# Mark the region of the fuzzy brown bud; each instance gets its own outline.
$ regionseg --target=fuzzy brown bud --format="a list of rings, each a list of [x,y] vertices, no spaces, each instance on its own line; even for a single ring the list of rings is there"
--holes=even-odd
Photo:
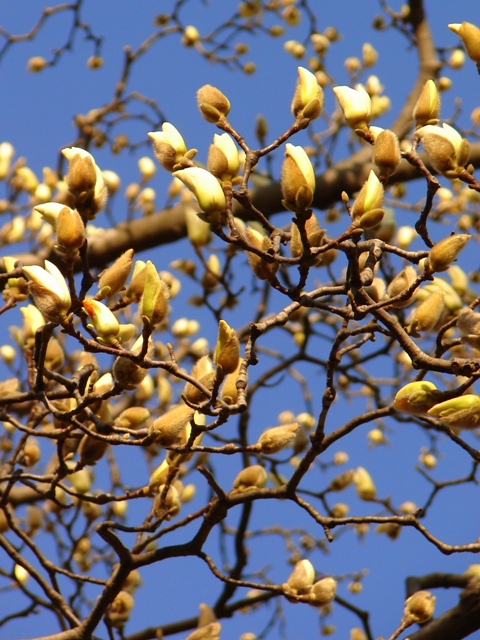
[[[441,103],[438,91],[434,81],[430,79],[424,85],[414,108],[413,114],[417,127],[422,127],[426,125],[437,125],[440,112]]]
[[[266,454],[273,454],[278,452],[292,443],[299,428],[299,422],[294,422],[296,423],[287,424],[271,428],[264,431],[261,435],[257,443],[260,447],[262,452]]]
[[[149,434],[153,440],[162,446],[169,446],[178,442],[184,428],[193,417],[195,411],[183,403],[173,407],[168,411],[153,422],[149,430]]]
[[[134,249],[130,249],[125,252],[108,268],[103,271],[100,275],[98,285],[100,297],[98,294],[97,298],[101,299],[106,297],[110,297],[121,291],[124,287],[130,273],[132,265],[134,253]]]
[[[456,259],[461,250],[464,248],[471,236],[467,234],[456,234],[440,240],[430,251],[427,262],[426,268],[431,272],[439,272],[446,271]]]
[[[385,129],[376,137],[373,148],[373,160],[379,169],[381,179],[386,179],[394,174],[401,160],[400,145],[397,137],[395,133],[389,129]]]
[[[218,89],[210,85],[204,85],[197,93],[197,100],[198,106],[204,118],[209,122],[216,123],[222,117],[226,117],[230,110],[230,103],[226,96]]]
[[[416,308],[413,312],[409,326],[409,333],[414,336],[418,336],[418,333],[433,330],[440,318],[445,307],[445,293],[441,290],[435,291]]]
[[[435,602],[436,598],[430,592],[423,590],[416,592],[405,601],[404,615],[407,621],[412,624],[417,623],[421,624],[426,622],[433,616],[435,608]]]
[[[233,487],[236,492],[241,492],[256,488],[262,488],[266,486],[268,478],[265,469],[260,465],[252,465],[244,468],[236,477],[233,484]]]

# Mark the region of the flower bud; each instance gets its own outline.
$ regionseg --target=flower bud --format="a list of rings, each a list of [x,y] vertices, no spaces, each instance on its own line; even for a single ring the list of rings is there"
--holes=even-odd
[[[460,135],[456,130],[445,123],[441,126],[443,127],[431,125],[424,126],[417,130],[416,135],[421,141],[425,150],[430,158],[431,163],[435,170],[449,178],[454,178],[463,171],[469,157],[470,151],[470,147],[469,142]]]
[[[149,434],[154,442],[156,442],[162,446],[166,447],[177,443],[185,426],[190,422],[194,414],[194,410],[184,404],[180,404],[173,407],[168,411],[153,422],[149,429]]]
[[[413,113],[417,128],[423,127],[427,125],[434,125],[438,124],[441,103],[439,94],[435,83],[432,79],[428,79],[424,85],[414,108]]]
[[[77,147],[63,148],[62,153],[69,163],[69,169],[66,179],[69,189],[75,199],[75,205],[79,210],[83,219],[90,220],[94,219],[96,214],[104,208],[107,199],[108,193],[102,173],[91,154],[83,149]]]
[[[383,203],[384,189],[375,173],[371,170],[367,179],[354,202],[351,211],[352,218],[361,228],[370,228],[374,227],[381,222],[384,214],[382,207]]]
[[[233,483],[233,487],[236,492],[241,492],[256,488],[263,488],[266,486],[268,479],[265,469],[259,465],[251,465],[244,468],[236,477]]]
[[[138,161],[138,167],[141,175],[142,181],[147,181],[151,179],[155,175],[156,171],[156,167],[152,159],[147,156],[142,156]]]
[[[428,591],[421,590],[416,592],[405,601],[404,615],[406,620],[411,624],[415,623],[422,624],[428,621],[433,616],[435,608],[435,602],[436,598]]]
[[[460,24],[449,24],[448,27],[461,38],[470,59],[477,63],[476,64],[480,74],[480,29],[474,24],[465,21]]]
[[[476,312],[469,308],[464,308],[457,317],[457,327],[461,333],[461,338],[462,342],[471,346],[476,349],[480,349],[480,313]]]
[[[381,179],[386,179],[394,174],[401,160],[400,146],[397,136],[393,131],[386,129],[376,137],[373,148],[373,160],[379,170]]]
[[[298,73],[299,77],[291,106],[291,111],[296,118],[306,118],[312,120],[318,117],[322,111],[324,98],[323,91],[319,85],[315,75],[303,67],[298,67]]]
[[[208,389],[212,390],[215,378],[215,373],[212,362],[209,356],[205,355],[198,360],[194,365],[191,372],[192,377]],[[184,394],[188,401],[193,404],[198,404],[206,400],[208,396],[207,396],[193,384],[187,381],[184,391]]]
[[[188,238],[194,247],[201,247],[207,245],[211,240],[212,236],[210,224],[206,222],[199,217],[198,213],[194,208],[187,206],[185,210],[185,219]]]
[[[474,429],[480,425],[480,397],[473,394],[467,394],[436,404],[428,412],[428,414],[438,418],[443,424],[451,428],[468,429]]]
[[[357,85],[356,89],[346,86],[333,87],[333,89],[341,108],[348,126],[353,129],[362,129],[366,128],[372,117],[372,106],[370,97],[362,85]]]
[[[276,262],[268,262],[261,257],[254,253],[249,251],[247,254],[247,259],[250,266],[256,277],[262,280],[270,281],[275,275],[279,268],[279,264]],[[245,234],[247,241],[254,247],[265,252],[269,251],[272,247],[272,243],[269,237],[262,234],[252,227],[246,227]]]
[[[442,395],[436,388],[433,383],[426,381],[418,381],[409,383],[400,389],[396,394],[393,403],[394,408],[398,411],[409,414],[416,415],[421,415],[428,412],[440,399]]]
[[[56,227],[56,239],[57,243],[63,250],[67,258],[74,259],[85,242],[85,229],[84,224],[80,215],[76,209],[72,209],[68,207],[63,207],[58,215]]]
[[[238,393],[236,384],[237,382],[240,369],[242,362],[242,358],[239,359],[237,367],[235,371],[227,375],[221,388],[220,395],[222,401],[229,405],[233,405],[237,403],[238,397]]]
[[[207,160],[207,167],[208,171],[221,181],[230,181],[237,176],[239,169],[239,157],[238,150],[233,139],[227,132],[223,134],[214,134],[214,143],[210,145]]]
[[[44,69],[48,64],[47,60],[40,56],[34,56],[29,59],[27,63],[27,71],[33,73],[38,73]]]
[[[153,142],[153,149],[155,156],[160,164],[168,171],[173,171],[175,166],[188,151],[182,136],[172,124],[165,122],[162,126],[162,132],[151,132],[147,134]]]
[[[81,304],[90,318],[91,322],[88,327],[96,331],[99,341],[105,344],[114,344],[117,340],[120,328],[118,320],[109,308],[102,303],[94,299],[85,299]]]
[[[292,443],[300,426],[298,422],[287,424],[265,430],[261,435],[257,443],[261,449],[262,453],[269,454],[273,454],[278,452]]]
[[[355,474],[355,470],[349,470],[344,472],[333,478],[328,487],[327,491],[339,491],[343,490],[349,486],[354,480]],[[340,464],[337,457],[336,464]],[[342,455],[342,464],[344,459]]]
[[[467,234],[455,234],[441,240],[430,250],[426,265],[426,269],[433,273],[434,272],[439,272],[446,271],[456,259],[461,250],[464,248],[471,236]]]
[[[301,593],[309,590],[312,585],[313,585],[315,577],[315,571],[311,562],[307,559],[304,559],[296,563],[293,571],[283,586],[288,591],[293,591],[297,593]]]
[[[394,278],[388,286],[387,290],[389,298],[393,298],[400,295],[410,287],[416,279],[416,273],[414,268],[410,265],[408,265]],[[412,302],[414,294],[412,294],[407,299],[395,303],[392,306],[396,308],[402,308],[409,305]]]
[[[141,315],[147,317],[152,327],[156,326],[162,322],[166,317],[168,312],[169,290],[165,282],[160,278],[156,269],[151,261],[147,261],[144,272],[144,292],[141,300],[140,311]]]
[[[375,497],[376,493],[376,489],[372,479],[369,473],[362,467],[357,467],[354,476],[354,481],[357,494],[360,499],[367,501],[371,500]]]
[[[214,360],[218,369],[220,369],[222,374],[228,374],[236,371],[240,357],[240,344],[236,332],[224,320],[220,320]]]
[[[99,439],[89,435],[90,434],[85,434],[81,440],[78,449],[78,451],[82,465],[94,465],[102,458],[106,451],[108,446],[108,442]],[[96,431],[93,427],[91,430]]]
[[[122,628],[129,619],[131,610],[133,609],[134,604],[134,600],[131,594],[126,591],[120,591],[116,596],[109,608],[107,615],[112,627],[117,628]]]
[[[281,178],[281,187],[283,198],[283,205],[290,210],[302,212],[309,207],[312,201],[315,188],[315,177],[313,167],[307,154],[301,146],[297,146],[287,143],[284,161],[282,165]]]
[[[71,305],[71,299],[69,290],[65,280],[59,269],[52,263],[46,260],[44,269],[38,266],[23,267],[23,271],[29,281],[29,290],[34,299],[37,306],[47,321],[59,324],[65,321]]]
[[[184,640],[220,640],[221,623],[217,621],[213,621],[197,629],[187,636]]]
[[[413,311],[409,325],[408,330],[411,335],[418,337],[418,333],[429,331],[434,329],[444,310],[445,306],[445,293],[441,290],[435,291],[427,298]]]
[[[309,604],[316,606],[324,606],[330,603],[335,598],[337,586],[337,581],[332,577],[326,577],[313,584],[308,594],[309,598]]]
[[[204,85],[197,93],[197,102],[201,113],[208,122],[216,123],[223,117],[227,116],[230,110],[230,102],[222,92],[216,88],[210,85]]]
[[[145,423],[150,416],[150,411],[144,407],[134,406],[136,407],[130,407],[124,410],[115,420],[115,427],[125,429],[137,429]]]
[[[111,297],[121,291],[124,287],[130,273],[132,265],[134,252],[134,249],[130,249],[125,252],[109,267],[100,274],[98,284],[99,294],[95,297],[100,298]]]
[[[218,213],[224,211],[226,207],[226,199],[222,188],[217,178],[208,171],[199,167],[191,167],[173,172],[173,176],[181,180],[196,198],[201,209],[205,213]]]

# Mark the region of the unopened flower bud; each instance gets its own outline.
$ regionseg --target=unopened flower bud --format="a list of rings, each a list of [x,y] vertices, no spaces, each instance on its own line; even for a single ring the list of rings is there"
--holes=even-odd
[[[315,75],[303,67],[298,67],[298,73],[299,77],[291,106],[291,111],[296,118],[305,118],[312,120],[318,117],[322,111],[324,98],[323,91],[319,85]]]
[[[401,159],[400,147],[398,139],[396,135],[393,131],[386,129],[377,136],[374,143],[373,152],[373,160],[379,169],[381,179],[386,179],[395,173]]]
[[[150,416],[150,411],[145,407],[136,406],[134,407],[130,407],[124,410],[115,420],[115,427],[126,429],[137,429],[145,423]]]
[[[329,484],[328,491],[339,491],[343,490],[349,486],[354,480],[355,474],[355,470],[349,470],[340,474],[333,479]],[[338,464],[346,462],[343,457],[340,463],[337,458],[336,464]]]
[[[47,321],[57,323],[61,323],[65,321],[71,305],[71,299],[69,290],[64,277],[58,268],[52,263],[46,260],[44,269],[38,266],[23,267],[23,271],[29,281],[29,289],[34,299],[37,306]]]
[[[85,299],[81,304],[92,321],[88,326],[95,330],[98,335],[99,341],[105,344],[112,344],[116,342],[120,327],[117,319],[110,309],[102,303],[94,299]]]
[[[337,581],[332,577],[326,577],[313,584],[308,594],[309,598],[309,604],[316,606],[324,606],[330,603],[335,598],[337,586]]]
[[[147,134],[153,142],[153,148],[155,156],[163,168],[169,171],[173,171],[175,166],[188,151],[183,138],[176,128],[172,124],[165,122],[162,126],[162,132],[151,132]]]
[[[199,167],[189,167],[189,168],[176,171],[172,174],[182,181],[193,194],[197,200],[202,211],[207,214],[212,213],[218,213],[224,211],[226,207],[226,200],[224,192],[219,182],[212,173]]]
[[[480,425],[480,397],[473,394],[465,394],[465,395],[436,404],[428,412],[428,414],[437,417],[442,423],[451,428],[468,429],[474,429]]]
[[[369,473],[362,467],[357,467],[357,468],[354,474],[354,481],[357,494],[359,498],[366,501],[371,500],[375,497],[376,493],[376,489],[372,479]]]
[[[34,56],[29,59],[27,65],[27,71],[34,73],[38,73],[44,69],[48,64],[45,58],[38,56]]]
[[[85,434],[81,440],[78,448],[78,452],[80,457],[80,462],[84,465],[94,465],[102,458],[106,451],[108,446],[108,442],[99,439],[89,435],[90,434]]]
[[[430,250],[426,267],[430,272],[439,272],[446,271],[456,259],[458,255],[471,237],[469,234],[456,234],[441,240]]]
[[[101,298],[110,297],[120,292],[124,287],[130,273],[132,265],[134,252],[134,249],[129,249],[120,256],[110,267],[106,269],[100,274],[98,284],[99,293]],[[97,293],[97,299],[99,296]]]
[[[237,147],[233,139],[227,132],[223,134],[214,134],[214,143],[210,145],[207,160],[207,169],[217,178],[222,181],[230,181],[237,176],[239,169],[239,156]]]
[[[440,400],[442,394],[436,388],[434,384],[428,381],[419,381],[406,384],[396,393],[393,404],[395,409],[404,413],[415,415],[421,415],[427,412]]]
[[[315,576],[315,571],[311,562],[307,559],[300,560],[302,561],[297,562],[292,573],[291,573],[284,586],[288,591],[293,591],[297,593],[308,591],[314,582]]]
[[[416,273],[414,268],[410,265],[408,265],[394,278],[388,286],[387,290],[389,298],[393,298],[400,295],[410,287],[416,279]],[[409,297],[392,305],[396,308],[402,308],[409,305],[412,301],[414,293],[412,293]]]
[[[253,252],[249,251],[247,254],[247,259],[250,266],[256,277],[262,280],[271,280],[275,275],[279,268],[279,264],[276,262],[268,262]],[[254,247],[265,252],[269,251],[272,247],[272,243],[269,237],[261,234],[261,233],[251,227],[247,227],[245,231],[245,235],[248,242]]]
[[[445,293],[441,290],[436,290],[427,298],[413,311],[409,325],[408,330],[411,335],[416,336],[422,332],[427,332],[434,329],[444,310],[445,306]]]
[[[165,485],[160,485],[158,488],[158,494],[155,496],[153,504],[153,510],[157,518],[161,518],[165,514],[168,521],[171,517],[178,514],[181,508],[181,503],[179,493],[174,485],[170,485],[165,495],[164,496]]]
[[[147,317],[152,327],[157,325],[163,321],[167,315],[168,311],[169,291],[168,287],[164,281],[160,278],[156,269],[151,261],[147,261],[144,273],[144,290],[141,302],[140,309],[141,315]]]
[[[205,355],[200,358],[194,365],[190,375],[208,389],[212,389],[215,378],[215,373],[212,362],[209,356]],[[207,396],[197,387],[192,382],[187,382],[184,390],[184,394],[188,401],[193,404],[197,404],[206,400],[208,396]]]
[[[229,405],[233,405],[237,403],[238,395],[237,387],[236,385],[238,378],[239,373],[242,362],[242,358],[239,358],[237,367],[235,371],[227,375],[224,381],[220,391],[220,396],[223,402]]]
[[[112,627],[117,628],[122,628],[129,619],[131,610],[133,609],[134,604],[134,600],[131,594],[126,591],[120,591],[116,596],[111,605],[108,611],[108,618]]]
[[[358,85],[355,89],[345,86],[334,87],[333,90],[338,100],[348,126],[353,129],[366,128],[372,116],[372,106],[370,97],[362,85]]]
[[[296,423],[287,424],[265,430],[260,437],[257,444],[260,446],[262,453],[269,454],[273,454],[278,452],[292,443],[299,428],[299,422],[294,422]]]
[[[422,624],[428,621],[433,616],[435,608],[435,602],[436,598],[428,591],[421,590],[416,592],[405,601],[404,615],[407,621],[411,623],[411,624],[416,623]]]
[[[234,479],[233,486],[234,491],[241,492],[256,488],[263,488],[266,486],[268,478],[265,469],[259,465],[252,465],[244,468]]]
[[[454,178],[463,171],[469,157],[470,151],[470,147],[469,142],[460,135],[456,130],[445,123],[441,126],[443,127],[431,125],[424,126],[417,130],[416,135],[421,141],[425,150],[430,158],[431,163],[435,170],[449,178]]]
[[[56,239],[57,243],[64,251],[66,256],[71,259],[76,257],[79,250],[85,242],[85,229],[84,224],[80,215],[76,209],[72,209],[68,207],[63,207],[59,213],[56,226]]]
[[[240,344],[236,332],[224,320],[220,320],[217,341],[215,351],[215,361],[217,368],[221,369],[222,374],[228,374],[236,371],[240,357]]]
[[[230,110],[230,102],[222,92],[216,88],[210,85],[204,85],[197,93],[197,100],[198,106],[204,118],[210,122],[215,123],[223,117],[227,116]]]
[[[413,116],[415,120],[417,128],[423,127],[426,125],[434,125],[438,124],[441,103],[439,94],[435,83],[432,79],[426,80],[426,82],[420,94],[413,111]]]
[[[281,178],[281,186],[284,206],[293,211],[303,211],[311,205],[315,188],[315,177],[313,167],[307,154],[301,146],[296,146],[286,143],[285,159],[282,165]]]
[[[194,410],[184,404],[173,407],[168,411],[153,422],[149,430],[149,434],[154,442],[156,442],[162,446],[169,446],[178,442],[182,431],[194,416]]]
[[[449,24],[448,27],[461,38],[470,59],[475,62],[480,74],[480,29],[474,24],[465,21],[460,24]]]
[[[380,223],[383,218],[384,213],[382,208],[383,202],[384,190],[383,186],[372,169],[367,179],[354,202],[351,211],[352,219],[361,227],[365,229],[374,227]]]

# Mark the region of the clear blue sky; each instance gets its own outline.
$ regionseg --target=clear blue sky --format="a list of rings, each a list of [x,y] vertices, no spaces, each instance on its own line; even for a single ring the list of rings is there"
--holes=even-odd
[[[151,33],[153,17],[160,11],[167,11],[173,2],[111,0],[89,1],[82,17],[97,35],[104,35],[103,54],[106,64],[97,71],[87,71],[85,64],[92,51],[91,44],[78,38],[56,67],[35,75],[25,73],[29,57],[37,55],[49,58],[52,50],[62,45],[66,37],[64,16],[51,21],[34,41],[13,46],[0,63],[0,142],[8,140],[39,176],[44,165],[56,166],[58,150],[73,141],[72,117],[108,101],[123,60],[122,46],[130,43],[134,49]],[[304,29],[301,25],[280,39],[244,38],[251,50],[244,60],[254,59],[258,69],[252,77],[204,62],[194,51],[180,47],[178,34],[157,43],[134,70],[129,86],[157,100],[167,119],[181,131],[188,146],[199,149],[198,160],[204,161],[215,127],[206,123],[197,111],[194,92],[205,83],[214,84],[228,95],[232,106],[230,121],[252,144],[256,116],[260,113],[267,117],[271,139],[288,127],[291,121],[290,106],[299,63],[283,51],[283,42],[288,38],[304,39]],[[316,552],[311,559],[318,571],[343,577],[369,568],[362,594],[352,597],[345,588],[349,578],[339,584],[339,594],[363,609],[372,609],[373,634],[389,636],[402,615],[405,576],[439,571],[461,572],[477,558],[461,555],[443,556],[413,531],[403,531],[398,541],[371,534],[361,544],[352,533],[343,533],[329,548],[329,555]],[[398,33],[371,31],[372,17],[381,11],[377,0],[340,0],[311,3],[317,8],[318,30],[334,24],[343,36],[329,52],[330,68],[337,84],[348,84],[348,77],[341,64],[346,56],[360,55],[362,42],[369,41],[380,52],[379,62],[372,72],[378,75],[392,101],[392,109],[378,124],[388,127],[410,89],[415,68],[414,56]],[[127,634],[149,625],[166,623],[197,614],[199,601],[213,604],[220,588],[201,561],[172,560],[146,569],[144,577],[147,588],[139,593],[133,623],[126,627]],[[391,423],[390,446],[368,449],[366,435],[371,426],[359,429],[337,448],[349,451],[350,462],[339,470],[365,465],[371,472],[381,497],[390,496],[395,505],[409,499],[421,504],[430,488],[413,469],[422,445],[428,445],[425,434],[415,425]],[[435,505],[428,523],[432,533],[450,543],[461,544],[476,539],[480,522],[477,510],[471,510],[477,497],[470,486],[457,492],[453,505],[447,490]],[[478,21],[478,0],[465,0],[457,5],[447,0],[427,0],[426,6],[438,44],[456,45],[459,39],[447,29],[448,22]],[[463,113],[459,121],[467,128],[471,109],[478,104],[478,78],[472,63],[451,74],[453,89],[444,96],[442,115],[446,119],[454,113],[453,96],[461,95]],[[299,390],[283,386],[279,395],[272,393],[264,406],[253,404],[255,433],[275,424],[278,412],[284,409],[304,410]],[[0,25],[10,32],[23,33],[31,27],[44,4],[38,0],[4,0],[0,7]],[[289,570],[282,560],[286,554],[282,541],[270,535],[267,546],[260,538],[252,542],[251,571],[274,565],[269,577],[284,582]],[[194,24],[204,34],[233,10],[236,4],[213,0],[207,5],[196,0],[186,4],[184,24]],[[104,149],[94,154],[99,167],[118,171],[123,187],[139,178],[136,159],[144,154],[154,156],[145,144],[133,155],[112,156]],[[290,640],[317,637],[318,617],[314,608],[288,605],[285,637]],[[262,505],[257,523],[303,526],[316,531],[303,514],[289,504]],[[440,447],[443,456],[433,476],[438,480],[455,478],[468,472],[470,465],[463,452],[444,441]],[[265,621],[264,612],[223,622],[223,639],[235,638],[247,631],[260,632]],[[183,256],[189,245],[179,243],[139,257],[152,259],[159,269],[166,269],[171,260]],[[360,624],[338,606],[329,621],[337,626],[337,638],[347,639],[349,629]],[[10,626],[7,638],[53,631],[40,617],[33,628],[31,621]],[[312,380],[314,410],[318,413],[325,381],[312,366],[301,371]],[[337,498],[350,504],[352,514],[374,513],[376,508],[357,501],[352,488]],[[173,305],[173,318],[198,313],[183,303],[194,291],[187,288]],[[152,183],[161,207],[169,178],[160,167]],[[355,415],[355,405],[340,404],[333,409],[331,420],[346,421]],[[221,482],[228,488],[241,463],[230,460],[221,473]],[[144,140],[149,129],[140,121],[128,130],[133,140]],[[456,594],[438,594],[439,608],[453,606]],[[233,325],[245,322],[248,314],[240,308],[228,319]],[[332,89],[326,89],[326,108],[330,112],[334,103]],[[327,484],[319,469],[313,469],[312,478],[318,475],[318,487]],[[118,197],[115,218],[121,220],[124,204]],[[201,327],[212,341],[217,328]],[[207,493],[203,480],[198,481],[200,498]],[[307,142],[307,134],[302,132],[293,143]],[[470,433],[465,438],[476,447],[479,441]],[[216,534],[206,549],[215,553]],[[462,264],[465,270],[479,266],[472,256],[472,264]],[[315,122],[314,131],[322,131],[323,121]],[[246,271],[242,276],[248,287],[251,278]],[[233,512],[228,524],[235,525],[237,514]],[[4,333],[13,321],[10,317],[3,326]],[[273,614],[273,604],[268,605],[267,616]],[[179,541],[186,539],[186,533],[179,532]],[[129,469],[134,483],[136,468]],[[97,636],[107,637],[100,626]]]

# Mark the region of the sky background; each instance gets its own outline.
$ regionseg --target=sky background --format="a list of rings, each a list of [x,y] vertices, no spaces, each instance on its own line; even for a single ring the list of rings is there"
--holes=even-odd
[[[55,67],[36,75],[26,73],[27,60],[34,55],[48,57],[64,43],[70,18],[64,15],[51,19],[33,42],[18,43],[0,59],[0,141],[9,141],[40,177],[43,166],[56,166],[59,149],[70,145],[76,136],[72,123],[74,113],[85,113],[109,100],[122,65],[124,44],[135,48],[151,33],[154,16],[171,8],[172,2],[104,0],[86,2],[82,16],[96,34],[104,36],[102,49],[105,65],[97,71],[86,70],[86,61],[93,52],[92,45],[79,35]],[[194,50],[182,48],[178,34],[158,42],[135,67],[128,86],[158,101],[165,117],[180,130],[188,146],[198,148],[198,159],[203,162],[216,127],[205,122],[196,109],[195,92],[205,83],[216,85],[232,102],[230,122],[255,146],[253,133],[257,114],[266,116],[271,140],[291,124],[290,104],[300,63],[282,50],[285,39],[304,39],[306,29],[302,24],[278,39],[242,36],[251,49],[245,60],[254,60],[258,70],[251,77],[204,61]],[[339,594],[363,609],[372,609],[373,635],[388,637],[400,620],[404,598],[404,577],[437,571],[461,572],[478,558],[466,555],[443,556],[414,531],[405,530],[394,543],[385,536],[369,534],[362,544],[351,531],[339,536],[326,555],[316,551],[311,558],[317,571],[341,577],[369,568],[362,593],[354,597],[345,589],[350,577],[340,583]],[[338,85],[349,83],[342,61],[348,56],[360,56],[363,41],[371,42],[381,56],[372,72],[379,76],[393,108],[375,124],[387,127],[393,120],[412,84],[416,58],[399,33],[371,31],[372,17],[381,10],[376,0],[313,1],[319,31],[333,24],[343,36],[328,52],[329,69]],[[366,434],[371,425],[358,429],[334,450],[346,449],[351,457],[348,466],[324,472],[315,467],[310,473],[318,475],[319,487],[326,484],[325,478],[357,465],[367,466],[378,486],[380,497],[390,496],[395,505],[411,498],[421,505],[430,488],[414,469],[421,447],[429,443],[418,426],[389,424],[389,446],[369,449]],[[213,604],[220,588],[200,560],[177,559],[147,568],[142,575],[148,588],[140,592],[133,621],[125,630],[131,634],[145,625],[161,624],[197,614],[199,601]],[[475,540],[479,533],[478,494],[470,485],[456,489],[454,502],[447,489],[435,503],[429,523],[432,533],[449,543],[461,544]],[[437,43],[446,47],[458,44],[458,38],[446,28],[449,22],[478,21],[478,1],[427,0],[426,7]],[[147,123],[140,121],[127,127],[132,140],[145,142],[134,154],[111,155],[105,148],[93,153],[99,167],[116,171],[122,179],[122,189],[139,178],[136,160],[143,155],[154,156],[146,142]],[[449,72],[453,88],[443,96],[442,118],[454,114],[454,96],[462,96],[460,124],[469,127],[469,113],[478,103],[478,78],[473,64],[466,64],[462,70]],[[3,0],[0,6],[0,26],[12,34],[29,31],[45,3],[37,0]],[[277,415],[282,409],[304,410],[299,388],[283,387],[261,406],[257,400],[252,407],[257,432],[275,424]],[[233,12],[237,3],[212,0],[209,4],[194,0],[185,4],[181,20],[205,33]],[[270,577],[282,583],[288,575],[283,540],[270,536],[267,544],[260,539],[252,541],[252,570],[274,564]],[[290,640],[316,637],[319,622],[315,608],[288,605],[285,637]],[[471,466],[465,453],[443,440],[439,464],[433,475],[437,480],[454,478],[467,473]],[[278,522],[316,530],[303,514],[291,505],[262,506],[256,521],[266,527]],[[272,602],[265,611],[224,621],[222,639],[236,638],[248,630],[259,634],[273,610]],[[216,330],[200,312],[184,304],[195,291],[187,286],[173,303],[172,318],[199,315],[204,333],[213,341]],[[152,259],[160,270],[166,268],[173,259],[184,256],[189,244],[177,243],[136,258]],[[39,617],[33,628],[32,621],[17,622],[6,630],[11,638],[53,631],[51,622]],[[337,638],[347,639],[350,627],[359,625],[356,619],[338,606],[327,621],[337,627]],[[324,380],[312,366],[302,371],[312,381],[314,410],[319,413]],[[157,191],[157,206],[162,207],[170,177],[160,168],[150,185]],[[340,404],[332,408],[331,428],[355,416],[354,405]],[[375,509],[357,501],[352,487],[337,497],[351,505],[351,513],[375,513]],[[220,480],[228,488],[239,469],[240,461],[223,466]],[[438,609],[455,605],[456,593],[436,593]],[[248,320],[248,310],[236,309],[229,320],[235,327]],[[126,202],[118,196],[113,205],[115,220],[122,220]],[[21,318],[18,309],[0,327],[7,342],[9,325]],[[473,250],[462,266],[466,271],[478,267],[478,257]],[[335,102],[330,87],[325,92],[326,109],[330,113]],[[134,464],[123,470],[126,482],[138,472]],[[303,132],[292,141],[297,145],[308,142],[307,133]],[[252,282],[248,271],[238,275],[247,286]],[[325,125],[320,119],[312,125],[315,132],[321,131]],[[412,213],[400,212],[406,225],[412,221]],[[467,434],[464,439],[478,447],[474,434]],[[411,190],[413,200],[422,197],[423,191]],[[216,547],[215,532],[207,549]],[[235,525],[237,513],[232,512],[229,523]],[[278,167],[282,152],[278,151],[274,166]],[[101,626],[96,635],[107,637]],[[8,597],[1,593],[1,599],[8,605]],[[207,494],[204,486],[198,501]],[[179,534],[186,540],[189,531]]]

